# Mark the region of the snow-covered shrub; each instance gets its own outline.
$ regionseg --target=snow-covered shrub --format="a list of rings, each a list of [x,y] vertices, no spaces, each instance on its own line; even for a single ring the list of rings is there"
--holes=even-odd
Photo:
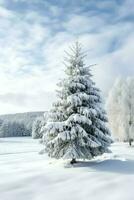
[[[112,131],[112,133],[115,138],[116,139],[122,141],[128,141],[132,139],[134,139],[134,79],[133,77],[125,79],[117,78],[114,85],[109,94],[109,96],[107,102],[107,108],[109,120],[109,125]]]
[[[90,159],[95,156],[103,154],[104,152],[108,152],[108,147],[112,142],[109,130],[106,126],[107,119],[106,114],[102,106],[102,100],[100,96],[100,91],[92,80],[91,67],[86,67],[83,61],[85,55],[82,53],[81,46],[77,41],[76,44],[71,48],[71,52],[67,54],[66,63],[65,78],[58,84],[59,88],[57,92],[58,100],[53,106],[52,110],[50,112],[48,121],[44,128],[44,133],[43,138],[45,146],[45,150],[50,157],[71,159],[75,162],[75,159]]]

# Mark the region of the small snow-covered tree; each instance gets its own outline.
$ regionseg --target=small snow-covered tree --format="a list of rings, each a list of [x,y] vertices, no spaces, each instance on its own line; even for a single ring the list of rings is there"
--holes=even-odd
[[[85,56],[82,52],[81,46],[77,41],[76,44],[70,48],[70,53],[66,53],[67,57],[65,59],[66,70],[65,71],[65,78],[58,84],[59,88],[57,92],[58,100],[53,106],[52,110],[50,112],[48,121],[44,128],[44,134],[43,138],[45,146],[46,151],[50,157],[71,159],[73,163],[77,159],[90,159],[95,156],[103,154],[104,152],[108,152],[108,147],[112,141],[111,139],[109,130],[106,126],[107,119],[106,114],[102,106],[102,101],[100,95],[100,91],[95,85],[91,78],[90,67],[86,67],[83,61]]]
[[[109,124],[113,134],[115,138],[121,141],[132,141],[130,140],[134,139],[134,88],[134,78],[131,78],[133,77],[125,79],[117,78],[114,85],[109,94],[109,96],[107,102],[107,108],[109,120]]]
[[[41,127],[42,129],[43,122],[43,120],[44,122],[43,117],[37,117],[33,123],[32,130],[32,138],[35,139],[42,138],[43,135],[42,134]]]

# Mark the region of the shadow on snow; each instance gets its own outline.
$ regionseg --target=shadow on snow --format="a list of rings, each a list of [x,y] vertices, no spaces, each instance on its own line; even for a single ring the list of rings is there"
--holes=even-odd
[[[92,169],[96,171],[107,172],[115,173],[126,174],[134,174],[134,160],[127,160],[123,161],[125,160],[113,159],[107,159],[109,160],[97,161],[78,161],[77,164],[74,165],[74,167],[89,168],[90,170]]]

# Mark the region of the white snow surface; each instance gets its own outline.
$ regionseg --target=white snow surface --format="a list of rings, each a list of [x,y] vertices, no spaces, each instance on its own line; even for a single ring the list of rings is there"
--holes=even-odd
[[[0,138],[0,200],[89,200],[104,200],[102,199],[111,200],[133,200],[134,198],[133,192],[134,178],[134,147],[130,148],[127,144],[120,143],[116,143],[111,146],[113,153],[109,154],[105,154],[90,161],[80,161],[72,167],[68,162],[61,160],[48,159],[47,155],[41,155],[37,153],[42,149],[41,143],[39,144],[38,140],[34,140],[30,138],[24,138]]]

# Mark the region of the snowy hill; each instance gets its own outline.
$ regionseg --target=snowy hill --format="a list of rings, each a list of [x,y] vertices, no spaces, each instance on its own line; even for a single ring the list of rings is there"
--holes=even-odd
[[[130,148],[127,144],[120,143],[116,143],[111,146],[112,154],[106,154],[95,159],[90,161],[81,162],[77,163],[74,167],[72,167],[61,160],[59,161],[54,160],[50,160],[45,154],[43,155],[38,154],[38,153],[42,147],[37,140],[33,140],[27,137],[28,138],[8,138],[0,139],[0,199],[5,200],[22,200],[26,199],[37,200],[64,200],[101,200],[105,199],[110,200],[133,200],[134,168],[134,147]]]

